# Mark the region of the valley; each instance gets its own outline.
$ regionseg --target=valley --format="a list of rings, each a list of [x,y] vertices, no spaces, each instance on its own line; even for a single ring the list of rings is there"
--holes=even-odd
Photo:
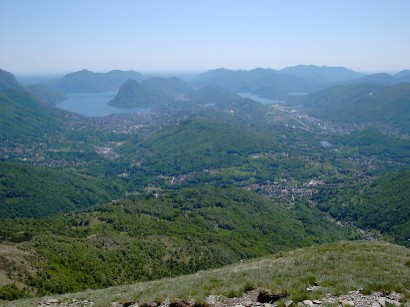
[[[251,90],[254,96],[263,91],[255,86],[261,77],[290,79],[277,72],[257,70],[247,72],[222,71],[206,73],[190,84],[177,78],[149,78],[135,72],[118,71],[102,74],[83,71],[71,74],[49,84],[56,90],[77,90],[87,96],[90,92],[123,89],[112,101],[121,102],[124,113],[89,117],[62,110],[30,93],[14,82],[8,82],[8,88],[0,92],[1,125],[0,172],[0,239],[2,245],[19,256],[14,260],[8,253],[0,270],[0,299],[13,299],[97,289],[189,274],[269,255],[278,255],[299,248],[346,240],[381,240],[409,247],[409,197],[407,189],[409,177],[410,141],[407,134],[406,107],[410,101],[405,84],[380,90],[395,98],[390,103],[378,103],[374,118],[358,117],[351,121],[319,114],[312,98],[331,114],[340,110],[325,103],[336,94],[340,97],[352,95],[350,86],[324,88],[323,83],[303,88],[314,90],[311,95],[286,96],[287,88],[277,92],[276,86],[268,91],[282,102],[264,104],[239,96],[236,91]],[[149,112],[132,112],[134,107],[149,107]],[[342,288],[340,293],[363,287],[358,280],[352,289]],[[254,287],[276,288],[258,281]],[[293,300],[301,302],[303,294],[294,294]],[[382,286],[368,286],[373,291],[383,291]],[[390,115],[386,122],[379,118],[383,112]],[[396,288],[389,285],[389,289],[404,292],[405,286]],[[130,74],[139,80],[127,82]],[[408,284],[408,279],[402,277],[403,286]],[[336,247],[341,254],[345,245]],[[360,106],[360,112],[372,105]],[[381,241],[368,244],[388,244]],[[293,93],[302,90],[295,86]],[[285,291],[294,292],[293,286]]]

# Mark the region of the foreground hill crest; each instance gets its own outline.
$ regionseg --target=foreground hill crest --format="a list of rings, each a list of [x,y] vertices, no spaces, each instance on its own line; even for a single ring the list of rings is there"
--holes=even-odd
[[[255,259],[209,271],[201,271],[193,275],[182,276],[172,279],[166,279],[74,294],[67,294],[46,299],[40,298],[18,301],[5,306],[32,306],[45,301],[57,305],[69,304],[73,301],[77,302],[102,306],[131,306],[135,304],[141,305],[156,302],[155,304],[169,304],[170,302],[210,304],[216,306],[227,306],[240,305],[247,306],[271,303],[287,304],[294,306],[301,301],[303,306],[317,306],[329,304],[337,304],[350,305],[346,302],[374,302],[398,305],[409,301],[410,265],[408,261],[410,253],[406,248],[383,242],[341,242],[305,248],[262,258]],[[266,300],[256,303],[261,289],[266,289],[263,296]],[[374,268],[384,268],[379,270]]]

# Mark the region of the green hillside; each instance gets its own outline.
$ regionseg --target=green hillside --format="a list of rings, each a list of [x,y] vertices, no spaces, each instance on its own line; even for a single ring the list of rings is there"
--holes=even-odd
[[[37,217],[50,215],[61,212],[69,212],[79,208],[89,207],[94,204],[109,200],[115,193],[118,188],[118,184],[114,182],[108,183],[104,179],[74,173],[58,169],[43,167],[37,167],[27,164],[4,162],[0,162],[0,218],[27,217]]]
[[[309,108],[309,113],[319,118],[337,122],[351,122],[358,123],[383,121],[392,124],[406,132],[410,132],[410,84],[405,83],[388,87],[377,85],[366,84],[343,86],[338,86],[318,92],[307,97],[302,101],[305,106]]]
[[[346,186],[344,190],[337,193],[328,189],[324,189],[319,196],[321,199],[318,206],[321,210],[327,211],[337,219],[352,222],[362,228],[377,229],[388,238],[397,243],[405,246],[410,247],[410,191],[408,188],[410,185],[410,170],[405,170],[400,172],[385,175],[366,186]]]
[[[241,164],[247,159],[249,154],[265,150],[271,149],[275,143],[273,137],[260,130],[253,128],[245,128],[235,123],[225,122],[227,123],[220,122],[210,119],[204,119],[202,120],[190,120],[183,122],[176,126],[159,133],[155,134],[147,140],[146,144],[151,152],[143,162],[142,165],[148,167],[154,173],[174,175],[206,169],[219,168]]]
[[[353,149],[363,156],[370,156],[397,161],[403,164],[410,164],[410,141],[397,136],[393,136],[384,134],[379,130],[375,128],[369,128],[362,130],[354,131],[350,134],[337,138],[333,141],[340,146],[347,146]]]
[[[32,270],[21,271],[16,280],[33,288],[38,294],[71,292],[91,288],[99,288],[127,283],[137,280],[145,280],[190,273],[231,263],[237,262],[241,259],[251,258],[303,246],[355,237],[355,233],[349,228],[339,226],[323,217],[320,212],[301,204],[289,209],[282,205],[265,199],[252,192],[234,188],[219,189],[210,187],[199,187],[165,194],[159,197],[134,197],[95,207],[79,212],[34,220],[30,219],[3,220],[0,226],[1,240],[20,242],[20,248],[35,256],[30,259],[31,266],[38,272],[33,275]]]
[[[33,98],[28,92],[21,90],[5,90],[0,92],[0,141],[2,144],[13,143],[26,143],[41,140],[43,141],[47,139],[47,134],[54,134],[58,132],[61,127],[59,119],[54,111]]]
[[[65,100],[66,98],[65,96],[54,88],[53,87],[42,84],[33,84],[35,85],[26,86],[25,89],[26,90],[30,93],[38,100],[46,104],[51,105],[55,105]]]

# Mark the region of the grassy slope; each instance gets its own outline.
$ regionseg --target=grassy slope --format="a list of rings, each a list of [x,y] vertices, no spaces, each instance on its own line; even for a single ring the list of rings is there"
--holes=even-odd
[[[292,300],[297,302],[308,298],[312,299],[324,297],[326,293],[338,295],[362,288],[362,292],[367,293],[374,291],[394,291],[404,293],[408,301],[410,297],[410,250],[403,247],[383,242],[372,242],[358,241],[356,242],[341,242],[310,247],[252,260],[218,269],[209,271],[202,271],[192,275],[135,284],[73,294],[68,294],[57,297],[60,301],[76,299],[85,299],[95,302],[95,306],[110,306],[111,302],[121,302],[136,301],[140,303],[178,298],[183,299],[191,298],[203,303],[209,295],[241,296],[244,291],[257,287],[267,288],[277,292],[287,292]],[[32,299],[23,301],[16,301],[5,306],[32,306],[43,299]],[[306,293],[305,288],[313,285],[317,281],[323,287],[312,293]]]

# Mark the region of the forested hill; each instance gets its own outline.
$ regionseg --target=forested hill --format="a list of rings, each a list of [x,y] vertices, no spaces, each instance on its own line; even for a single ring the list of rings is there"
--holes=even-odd
[[[317,197],[322,200],[319,203],[319,208],[328,212],[337,219],[352,222],[363,228],[372,229],[378,229],[382,234],[400,244],[410,247],[410,243],[408,239],[410,238],[410,191],[408,188],[410,185],[410,170],[405,170],[400,172],[390,174],[383,176],[366,186],[358,187],[353,186],[337,195],[328,189],[324,189]],[[340,206],[341,201],[344,205]]]
[[[38,219],[2,220],[0,227],[0,239],[10,242],[21,242],[18,246],[33,255],[27,263],[35,270],[36,274],[23,266],[17,265],[20,269],[17,279],[33,289],[39,294],[72,292],[92,288],[100,288],[132,282],[190,273],[231,263],[238,262],[242,259],[265,255],[297,247],[355,237],[355,233],[350,228],[339,226],[325,218],[318,210],[313,210],[302,204],[289,208],[282,204],[267,200],[250,191],[234,188],[216,188],[207,186],[181,190],[154,197],[136,196],[64,215]]]
[[[303,98],[302,103],[309,108],[309,113],[316,117],[336,122],[346,122],[359,123],[383,121],[392,124],[406,132],[410,132],[410,84],[406,83],[390,86],[386,86],[366,84],[338,86],[323,90]]]
[[[171,101],[171,98],[160,91],[144,85],[140,83],[133,79],[129,79],[123,84],[121,86],[117,94],[109,103],[110,105],[118,107],[140,107],[151,108],[160,106],[166,104]]]
[[[0,91],[0,139],[3,145],[10,143],[30,143],[36,141],[47,139],[47,134],[55,134],[62,128],[61,117],[58,112],[42,104],[27,92],[22,89],[14,90],[9,89]]]
[[[275,141],[273,137],[259,130],[246,128],[234,123],[222,123],[212,119],[201,119],[203,120],[187,121],[183,122],[179,125],[168,130],[154,135],[147,140],[147,144],[151,151],[146,160],[142,162],[142,166],[147,166],[152,172],[160,174],[176,175],[206,169],[221,168],[239,165],[245,162],[250,154],[265,150],[273,149],[275,145]]]
[[[38,100],[48,105],[55,105],[65,100],[66,96],[54,88],[50,86],[43,84],[34,84],[25,87],[25,90],[31,93]]]

